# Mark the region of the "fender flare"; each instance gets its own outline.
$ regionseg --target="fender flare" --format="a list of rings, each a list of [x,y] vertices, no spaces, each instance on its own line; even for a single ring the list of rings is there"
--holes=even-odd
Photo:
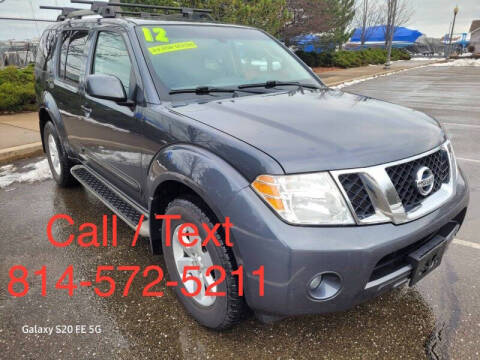
[[[194,191],[212,211],[220,222],[223,222],[228,214],[228,206],[237,193],[249,185],[249,181],[224,159],[199,146],[188,144],[175,144],[164,148],[151,161],[146,182],[146,194],[148,194],[148,203],[149,213],[152,218],[152,204],[157,190],[167,181],[174,181],[178,182]],[[150,221],[150,234],[151,248],[154,252],[158,247],[157,241],[154,237],[153,221]]]
[[[207,150],[199,146],[187,144],[174,144],[163,149],[153,158],[148,172],[146,192],[149,197],[149,209],[156,190],[163,182],[170,180],[175,180],[187,186],[197,193],[214,212],[217,216],[219,220],[224,218],[222,211],[235,194],[237,192],[249,185],[249,181],[242,176],[235,168],[222,158]]]
[[[53,123],[56,128],[65,150],[71,157],[73,155],[72,150],[68,141],[66,131],[63,122],[62,117],[55,100],[52,94],[48,91],[44,91],[42,95],[42,99],[40,106],[40,111],[45,110],[49,116]],[[43,136],[43,134],[41,133],[42,144],[45,151]],[[41,123],[40,128],[42,132],[42,130]]]

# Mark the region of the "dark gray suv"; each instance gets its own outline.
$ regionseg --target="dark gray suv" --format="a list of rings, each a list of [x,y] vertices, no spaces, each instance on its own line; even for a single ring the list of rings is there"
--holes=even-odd
[[[35,69],[42,140],[55,181],[62,187],[80,182],[141,235],[149,237],[152,253],[163,253],[171,284],[184,306],[202,325],[221,330],[238,322],[250,307],[262,321],[272,321],[285,316],[343,310],[404,283],[412,285],[438,266],[447,247],[464,220],[469,198],[468,186],[456,162],[451,143],[437,121],[420,112],[381,101],[326,88],[316,75],[286,47],[264,32],[248,27],[201,22],[140,19],[117,17],[109,11],[108,16],[81,16],[75,11],[43,33]]]

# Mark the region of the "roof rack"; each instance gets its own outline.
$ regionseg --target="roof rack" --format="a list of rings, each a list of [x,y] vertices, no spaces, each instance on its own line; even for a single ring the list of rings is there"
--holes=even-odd
[[[95,15],[97,14],[91,11],[92,10],[81,9],[70,7],[47,6],[40,6],[40,9],[59,10],[61,11],[61,14],[57,16],[57,21],[63,21],[67,19],[68,18],[81,18],[82,16],[91,15]]]
[[[113,2],[85,0],[71,0],[71,3],[78,4],[84,4],[91,5],[91,9],[82,9],[70,7],[46,6],[40,6],[41,9],[61,10],[63,12],[57,17],[57,21],[63,21],[69,19],[80,19],[85,16],[99,15],[105,18],[112,18],[123,15],[132,16],[137,16],[143,18],[160,18],[166,20],[202,20],[215,21],[211,15],[212,9],[202,9],[162,6],[152,5],[132,3]],[[126,7],[140,9],[162,10],[166,13],[150,12],[123,11],[118,9],[118,7]],[[169,14],[174,11],[177,14]]]

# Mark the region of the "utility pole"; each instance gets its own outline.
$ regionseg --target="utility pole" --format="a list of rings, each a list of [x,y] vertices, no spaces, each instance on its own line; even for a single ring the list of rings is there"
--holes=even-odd
[[[449,58],[451,53],[452,39],[455,25],[456,17],[459,11],[458,4],[454,9],[454,14],[452,26],[449,38],[448,50],[445,52],[445,56],[447,59]]]
[[[387,20],[388,18],[387,31],[388,36],[387,43],[387,57],[385,65],[385,69],[389,69],[391,65],[391,53],[394,35],[395,30],[395,26],[397,6],[397,0],[388,0],[388,11]]]

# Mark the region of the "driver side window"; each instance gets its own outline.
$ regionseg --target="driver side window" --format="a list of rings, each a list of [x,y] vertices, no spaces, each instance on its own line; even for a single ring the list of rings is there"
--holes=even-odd
[[[125,42],[120,34],[104,31],[99,33],[96,46],[92,70],[92,74],[96,74],[113,75],[120,79],[125,89],[126,94],[130,94],[130,81],[132,74],[132,67]]]

